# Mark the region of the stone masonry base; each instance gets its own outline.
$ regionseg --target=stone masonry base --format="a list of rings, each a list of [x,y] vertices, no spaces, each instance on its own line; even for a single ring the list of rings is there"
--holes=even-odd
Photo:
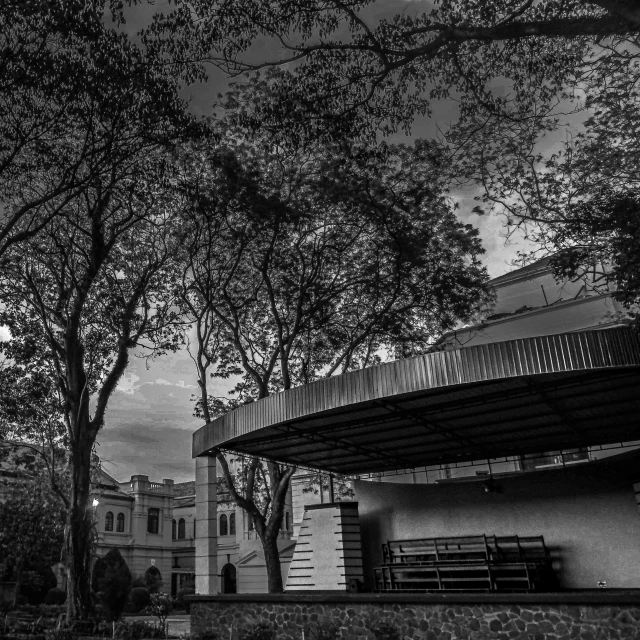
[[[241,640],[245,631],[260,622],[267,622],[276,629],[278,640],[315,640],[319,627],[334,624],[339,627],[339,639],[385,640],[389,637],[375,632],[381,621],[385,621],[397,629],[405,640],[640,640],[640,594],[596,592],[583,594],[511,594],[499,596],[482,594],[398,596],[364,594],[314,595],[300,595],[294,594],[226,596],[192,596],[191,631],[195,635],[213,629],[220,640]]]

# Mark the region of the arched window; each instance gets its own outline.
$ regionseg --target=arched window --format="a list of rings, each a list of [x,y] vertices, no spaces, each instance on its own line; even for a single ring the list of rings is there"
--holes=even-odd
[[[288,511],[284,513],[284,530],[289,532],[290,528],[290,515]]]
[[[177,523],[175,519],[173,519],[172,522],[172,539],[174,540],[176,539],[177,531]]]
[[[114,519],[113,513],[110,511],[106,513],[105,518],[105,531],[113,531]]]
[[[229,516],[229,535],[235,535],[236,533],[236,518],[235,513],[231,513]]]
[[[177,530],[178,539],[184,539],[185,537],[185,522],[184,518],[180,518],[178,522],[178,532]]]
[[[219,534],[220,536],[224,536],[228,535],[228,525],[227,518],[226,514],[222,514],[220,517],[219,526]]]
[[[193,538],[196,538],[196,520],[194,517],[193,524]]]
[[[249,514],[247,514],[248,524],[248,529],[249,531],[253,531],[254,529],[254,524],[252,516]]]
[[[116,523],[116,531],[119,532],[124,532],[125,520],[125,518],[124,513],[120,512],[117,516]]]

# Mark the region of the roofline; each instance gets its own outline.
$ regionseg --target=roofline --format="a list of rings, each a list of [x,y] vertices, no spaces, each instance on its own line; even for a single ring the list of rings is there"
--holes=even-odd
[[[640,367],[640,336],[626,327],[604,331],[588,331],[559,334],[492,343],[426,354],[379,365],[318,381],[276,394],[243,406],[212,421],[193,434],[192,457],[209,455],[223,447],[234,448],[234,442],[262,429],[291,423],[352,406],[364,405],[393,396],[407,396],[432,390],[496,380],[565,372],[581,372],[613,368]]]

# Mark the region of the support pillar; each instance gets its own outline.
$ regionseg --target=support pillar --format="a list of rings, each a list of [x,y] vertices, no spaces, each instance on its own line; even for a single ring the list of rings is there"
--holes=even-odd
[[[219,592],[219,579],[217,567],[217,467],[215,457],[204,456],[196,458],[196,529],[195,552],[196,594],[211,595]]]

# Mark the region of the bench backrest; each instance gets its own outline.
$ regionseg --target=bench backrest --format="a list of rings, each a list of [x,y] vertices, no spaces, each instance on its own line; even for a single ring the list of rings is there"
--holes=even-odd
[[[550,559],[543,536],[481,536],[469,536],[415,539],[401,540],[390,540],[383,544],[383,557],[386,564],[398,562],[451,562],[477,560],[485,560],[489,562],[545,562]]]

